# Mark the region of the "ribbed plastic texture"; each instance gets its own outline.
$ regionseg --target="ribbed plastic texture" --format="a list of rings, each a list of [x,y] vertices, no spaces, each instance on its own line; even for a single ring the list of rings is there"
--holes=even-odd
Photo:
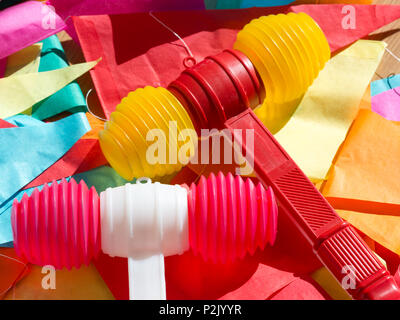
[[[225,121],[229,118],[238,114],[248,108],[254,108],[264,101],[265,95],[264,89],[260,80],[250,60],[241,52],[235,50],[226,50],[218,54],[207,58],[201,62],[194,66],[182,72],[180,76],[167,87],[181,102],[188,111],[198,132],[202,129],[208,128],[211,129],[216,128],[221,129]]]
[[[57,269],[65,268],[70,269],[74,267],[78,268],[83,264],[88,265],[91,259],[98,255],[101,245],[99,211],[99,197],[93,186],[90,191],[82,180],[78,185],[73,178],[68,182],[64,179],[59,183],[53,182],[50,187],[46,184],[40,192],[37,188],[30,197],[25,193],[20,202],[14,200],[12,211],[12,224],[14,239],[14,247],[18,255],[37,265],[52,265]]]
[[[183,129],[191,129],[194,133],[194,128],[189,116],[179,101],[165,88],[155,88],[147,86],[129,93],[116,108],[110,119],[105,125],[105,129],[99,133],[101,148],[106,158],[114,169],[124,178],[128,180],[144,176],[152,178],[156,176],[163,176],[179,171],[182,167],[178,152],[181,146],[192,141],[196,141],[196,135],[190,140],[181,134]],[[163,142],[157,139],[165,140],[166,147],[156,151],[147,153],[150,146],[158,142],[161,146]],[[176,159],[170,158],[169,147],[177,155]],[[154,136],[148,133],[153,129],[158,129]],[[165,139],[158,137],[158,131]],[[170,131],[170,121],[174,121]],[[161,153],[165,149],[165,157]],[[176,130],[172,127],[176,125]]]
[[[216,177],[213,173],[206,179],[203,175],[197,185],[192,184],[188,191],[189,239],[190,245],[195,254],[199,254],[206,260],[210,260],[214,262],[225,262],[232,261],[237,258],[242,258],[248,253],[253,255],[257,248],[263,249],[268,243],[272,245],[275,241],[277,229],[277,205],[271,188],[266,189],[259,183],[256,187],[251,180],[229,174],[225,176],[220,172]]]
[[[330,49],[327,40],[319,26],[311,17],[304,13],[290,13],[286,15],[282,14],[265,16],[253,20],[238,33],[234,48],[244,53],[254,65],[264,84],[266,95],[264,103],[265,112],[269,115],[265,119],[267,127],[273,126],[276,119],[284,118],[283,114],[291,114],[297,105],[286,105],[285,103],[295,100],[302,96],[306,91],[330,57]]]
[[[340,220],[336,214],[332,210],[328,203],[320,193],[316,191],[313,185],[298,168],[295,168],[275,180],[276,185],[279,190],[291,204],[300,214],[300,215],[317,236],[321,233],[321,229],[323,229],[332,222],[336,225]]]

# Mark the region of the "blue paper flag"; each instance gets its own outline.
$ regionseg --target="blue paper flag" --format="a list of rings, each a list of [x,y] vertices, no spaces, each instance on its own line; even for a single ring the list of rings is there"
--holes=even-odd
[[[33,106],[32,111],[32,116],[41,120],[46,119],[65,111],[69,111],[73,112],[80,111],[86,111],[86,102],[82,92],[78,84],[74,81],[69,84],[49,97]],[[56,34],[42,41],[43,45],[39,67],[39,72],[49,71],[63,68],[69,66],[68,62],[61,44]]]
[[[267,7],[280,6],[287,5],[295,1],[293,0],[218,0],[216,5],[216,9],[235,9],[240,8],[261,7]]]
[[[11,124],[16,125],[14,126],[22,127],[36,125],[42,125],[44,122],[26,115],[22,114],[18,114],[4,119],[5,120]]]
[[[379,80],[373,81],[371,84],[371,96],[374,96],[386,91],[390,90],[394,88],[400,87],[400,74],[387,78],[386,78]]]
[[[38,124],[13,128],[8,128],[0,129],[0,170],[1,174],[0,183],[0,209],[4,202],[63,156],[84,134],[90,130],[90,126],[84,113],[77,113],[55,122]]]
[[[78,182],[83,179],[90,189],[93,185],[99,193],[110,187],[115,187],[123,185],[128,182],[117,174],[115,170],[107,166],[103,166],[95,169],[74,175],[73,178]],[[31,188],[19,191],[15,196],[7,201],[0,210],[0,247],[13,247],[13,241],[11,221],[11,216],[12,204],[15,199],[21,200],[24,193],[31,195],[35,188]],[[42,189],[44,185],[36,187],[40,190]],[[70,177],[65,179],[69,181]]]

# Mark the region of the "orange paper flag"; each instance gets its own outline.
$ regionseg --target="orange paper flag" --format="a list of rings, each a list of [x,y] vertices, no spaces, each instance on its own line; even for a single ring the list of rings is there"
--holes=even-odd
[[[399,123],[387,120],[367,109],[361,109],[338,155],[330,176],[323,190],[324,195],[336,209],[340,209],[379,214],[400,215],[400,190],[398,186],[400,179],[400,170],[398,170],[400,155],[400,127]]]

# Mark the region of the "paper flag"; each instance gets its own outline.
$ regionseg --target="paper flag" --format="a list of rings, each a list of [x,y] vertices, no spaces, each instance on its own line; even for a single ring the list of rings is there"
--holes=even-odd
[[[56,11],[64,20],[72,16],[94,15],[109,14],[122,14],[136,12],[162,11],[167,10],[198,10],[205,9],[203,0],[167,0],[169,1],[161,0],[125,0],[111,3],[109,0],[50,0],[51,5],[55,7]],[[66,20],[67,26],[67,31],[72,38],[76,41],[78,41],[72,20]]]
[[[37,73],[24,74],[0,79],[0,118],[5,118],[22,112],[33,106],[36,103],[56,92],[95,66],[97,64],[96,60],[91,62],[78,64],[57,70]]]
[[[82,92],[78,84],[75,81],[70,83],[44,100],[33,106],[32,111],[32,116],[41,120],[49,118],[64,111],[73,109],[75,111],[86,111],[86,102]],[[39,72],[43,72],[60,69],[67,67],[69,64],[67,60],[62,46],[57,36],[55,35],[42,41],[43,46],[40,63]]]
[[[6,69],[4,75],[5,77],[13,75],[32,73],[38,72],[40,59],[40,55],[42,48],[42,44],[38,43],[23,49],[11,55],[7,59],[7,64]]]
[[[100,129],[100,120],[95,119],[91,114],[86,113],[91,130],[89,131],[68,150],[66,154],[27,185],[23,188],[26,189],[37,186],[82,172],[91,170],[107,163],[99,145],[97,133]],[[42,124],[42,122],[29,116],[23,115],[17,115],[6,119],[7,121],[0,120],[0,128],[16,126],[27,126],[37,124]],[[105,123],[101,122],[101,126],[103,127]]]
[[[306,5],[292,6],[290,11],[297,12],[304,12],[310,15],[319,25],[327,37],[331,50],[335,51],[348,45],[361,38],[365,37],[372,32],[389,23],[400,18],[400,5],[360,5],[352,4],[351,6],[343,4],[333,4],[329,5]]]
[[[0,129],[0,170],[2,173],[0,184],[0,206],[18,191],[49,167],[67,152],[83,134],[90,130],[86,117],[84,113],[78,113],[55,122],[51,123],[13,128]]]
[[[377,214],[398,215],[400,208],[400,190],[398,186],[400,179],[400,173],[398,169],[400,154],[400,126],[398,122],[392,122],[369,110],[361,109],[350,130],[337,156],[330,175],[323,189],[323,194],[334,207],[338,209],[366,212]]]
[[[371,96],[377,95],[385,91],[387,91],[400,86],[400,74],[399,74],[387,78],[378,80],[371,82]]]
[[[273,295],[268,298],[268,300],[331,300],[331,298],[313,279],[306,275],[296,279],[288,285],[277,292]]]
[[[92,115],[91,113],[87,112],[86,115],[92,130],[86,133],[82,138],[83,139],[99,139],[98,132],[104,129],[104,121],[97,118]]]
[[[129,92],[146,85],[167,87],[185,68],[182,62],[188,55],[180,40],[147,13],[135,13],[133,14],[108,16],[107,15],[72,17],[75,25],[86,61],[90,61],[102,57],[103,61],[91,73],[104,113],[107,118],[119,103]],[[216,54],[225,49],[232,48],[235,41],[237,32],[253,19],[264,15],[288,12],[288,7],[271,7],[269,8],[255,8],[232,10],[208,10],[173,12],[155,12],[156,17],[181,36],[192,52],[195,58],[199,62],[207,56]],[[356,30],[350,30],[341,28],[341,20],[344,15],[340,13],[343,5],[326,6],[322,5],[290,7],[292,11],[305,11],[319,22],[333,49],[337,49],[348,45],[382,25],[396,19],[396,14],[400,16],[400,6],[354,6],[359,17]],[[136,28],[131,22],[136,21],[142,28]],[[141,30],[146,30],[145,35]],[[366,16],[369,20],[365,21]]]
[[[346,292],[335,278],[331,274],[324,266],[311,274],[312,279],[314,279],[329,295],[332,299],[337,300],[352,300],[351,296]]]
[[[361,100],[359,108],[362,109],[366,109],[370,110],[371,108],[371,103],[370,84],[365,91],[363,96]]]
[[[4,76],[6,68],[7,62],[7,58],[2,58],[4,59],[0,59],[0,78],[2,78]]]
[[[370,4],[373,0],[295,0],[297,1],[291,0],[240,0],[231,1],[229,0],[219,0],[217,6],[218,9],[238,8],[261,7],[278,6],[291,4],[295,5],[304,4]]]
[[[360,101],[383,55],[385,46],[384,42],[365,40],[360,40],[331,59],[308,90],[297,109],[287,124],[275,136],[276,138],[309,178],[316,180],[325,179],[334,157],[339,147],[345,138],[350,125],[357,114]]]
[[[2,10],[18,3],[22,2],[22,0],[9,0],[5,1],[1,1],[0,4],[0,10]]]
[[[184,69],[183,60],[188,54],[179,40],[168,30],[147,13],[135,13],[124,15],[105,15],[72,17],[86,61],[101,58],[103,59],[91,73],[94,84],[106,117],[112,112],[123,97],[133,90],[147,85],[166,87],[172,81],[177,78]],[[197,61],[218,53],[224,49],[233,47],[237,31],[254,18],[258,17],[268,12],[280,12],[275,9],[262,9],[258,8],[249,10],[183,11],[157,12],[153,14],[180,35],[189,47]],[[134,27],[131,21],[135,21],[141,28]],[[140,44],[132,47],[133,43]],[[146,29],[146,33],[141,32]]]
[[[113,296],[93,265],[91,264],[88,266],[82,266],[78,269],[67,270],[66,268],[56,271],[56,287],[48,290],[44,290],[41,285],[44,275],[42,266],[31,265],[30,273],[17,283],[14,288],[5,295],[4,300],[114,300]]]
[[[6,118],[7,122],[15,126],[20,127],[30,126],[39,125],[43,125],[43,122],[39,120],[24,114],[19,114],[8,118]]]
[[[0,271],[1,269],[0,278],[0,301],[10,289],[29,272],[28,264],[24,260],[17,256],[16,252],[12,249],[6,248],[0,248]]]
[[[136,12],[161,11],[170,10],[197,10],[204,9],[204,0],[193,0],[189,1],[185,0],[170,0],[167,2],[164,0],[154,0],[150,1],[146,0],[127,0],[111,3],[107,0],[50,0],[50,3],[56,8],[56,12],[61,16],[65,18],[69,16],[89,15],[110,14],[120,14]]]
[[[82,139],[78,140],[66,154],[51,166],[25,187],[25,189],[41,185],[52,181],[71,176],[75,174],[90,170],[106,164],[108,164],[101,150],[99,142],[97,139]]]
[[[400,121],[400,88],[396,88],[391,90],[385,91],[371,97],[371,109],[378,114],[389,120]]]
[[[339,4],[369,4],[373,1],[371,0],[297,0],[292,3],[294,4]]]
[[[15,127],[15,125],[11,124],[8,122],[4,120],[0,119],[0,129],[3,128],[8,128]]]
[[[369,237],[391,251],[399,255],[400,255],[400,216],[396,215],[375,214],[358,212],[354,211],[336,210],[340,216]]]
[[[292,273],[279,270],[263,264],[259,264],[257,270],[247,282],[236,290],[234,290],[221,297],[220,300],[305,300],[326,300],[330,298],[317,283],[309,277],[303,274],[301,278],[293,275]],[[280,278],[280,281],[272,280],[277,277]]]
[[[38,1],[28,1],[8,8],[4,10],[0,11],[0,59],[4,58],[22,49],[42,40],[63,30],[66,26],[62,19],[48,6]]]
[[[267,0],[263,1],[257,0],[218,0],[216,5],[216,9],[233,9],[242,8],[259,7],[263,7],[282,6],[287,5],[293,2],[295,0]]]

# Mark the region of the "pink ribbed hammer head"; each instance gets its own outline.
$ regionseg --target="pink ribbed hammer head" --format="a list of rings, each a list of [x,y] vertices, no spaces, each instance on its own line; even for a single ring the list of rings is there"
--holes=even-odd
[[[263,249],[268,242],[271,246],[275,241],[277,229],[277,215],[278,211],[273,192],[271,188],[266,189],[259,183],[256,187],[251,180],[229,174],[225,177],[221,172],[216,177],[213,173],[206,179],[203,175],[197,185],[193,184],[188,189],[189,237],[190,246],[195,254],[199,254],[206,260],[210,260],[214,262],[223,262],[232,261],[236,258],[243,258],[246,253],[254,254],[257,248]]]
[[[188,189],[187,216],[190,247],[206,260],[210,259],[215,262],[225,262],[244,257],[246,253],[253,254],[257,248],[263,249],[267,243],[273,244],[276,236],[277,222],[277,205],[271,188],[266,189],[259,183],[256,187],[250,179],[244,180],[239,176],[225,175],[221,173],[216,176],[212,174],[208,179],[202,177],[198,185],[184,186]],[[72,178],[69,183],[64,179],[59,183],[53,182],[49,188],[46,184],[40,192],[37,188],[30,197],[26,193],[20,202],[14,200],[12,212],[12,224],[14,236],[14,247],[20,256],[37,265],[52,265],[57,268],[67,267],[68,269],[89,263],[91,259],[96,257],[101,248],[100,225],[100,200],[94,188],[89,189],[82,180],[78,185]],[[113,232],[122,233],[122,229],[109,230],[105,228],[102,233],[111,239],[115,239]],[[152,230],[146,237],[159,237]],[[149,243],[142,243],[134,247],[145,247]],[[150,193],[148,199],[157,199]],[[184,191],[180,186],[163,186],[174,188],[178,187]],[[110,216],[114,217],[117,213],[112,211]],[[187,201],[183,192],[183,202]],[[130,241],[129,237],[120,241]],[[123,190],[133,189],[124,187]],[[175,201],[171,201],[172,207]],[[119,201],[115,198],[110,200]],[[140,188],[140,184],[135,188]],[[150,218],[149,223],[153,223]]]
[[[52,265],[58,269],[65,267],[70,269],[74,266],[78,268],[82,264],[88,265],[91,259],[99,254],[100,246],[99,197],[93,186],[90,190],[82,180],[78,185],[73,178],[68,182],[64,179],[59,183],[53,182],[50,187],[46,184],[40,192],[37,188],[30,197],[25,193],[20,202],[14,200],[12,211],[12,223],[14,239],[14,247],[18,255],[25,258],[30,262],[39,265]]]

